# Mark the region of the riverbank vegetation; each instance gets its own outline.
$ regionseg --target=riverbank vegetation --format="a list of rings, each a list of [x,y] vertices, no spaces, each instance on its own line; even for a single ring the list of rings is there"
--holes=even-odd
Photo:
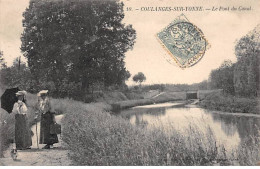
[[[152,97],[144,99],[137,99],[122,101],[116,102],[112,104],[111,104],[113,112],[114,111],[121,111],[119,110],[130,108],[136,106],[147,105],[159,103],[163,103],[173,101],[178,101],[182,100],[182,101],[186,100],[186,93],[184,92],[170,92],[164,93],[166,92],[158,94],[156,97]]]
[[[235,51],[237,58],[237,62],[233,63],[230,61],[224,61],[222,65],[217,69],[213,70],[210,75],[209,82],[209,87],[212,89],[223,89],[224,93],[223,95],[213,95],[209,96],[199,104],[203,107],[209,109],[231,112],[248,113],[252,113],[259,114],[260,110],[260,100],[259,91],[260,87],[259,83],[260,77],[260,38],[259,40],[260,32],[260,24],[256,28],[240,39],[237,43],[235,47]]]
[[[245,113],[260,114],[260,100],[257,98],[248,98],[236,97],[229,95],[218,94],[220,93],[216,94],[212,94],[208,96],[203,100],[199,102],[199,105],[204,108],[212,110],[235,113]]]
[[[235,47],[235,53],[237,58],[237,62],[233,63],[228,60],[223,62],[223,63],[219,68],[212,71],[210,75],[209,82],[210,87],[214,89],[216,88],[223,89],[224,93],[232,95],[238,97],[244,97],[248,98],[259,97],[259,93],[260,85],[259,87],[260,73],[260,38],[259,40],[260,32],[260,24],[256,28],[240,39],[237,43]]]
[[[255,165],[259,157],[259,142],[254,142],[249,150],[245,149],[246,142],[243,147],[233,150],[231,150],[223,145],[216,142],[214,134],[209,127],[206,133],[202,132],[198,127],[191,125],[186,131],[190,134],[185,135],[173,128],[170,135],[164,133],[164,129],[160,128],[154,130],[150,130],[133,125],[128,121],[120,117],[111,115],[107,112],[110,108],[101,103],[97,104],[85,104],[78,102],[70,102],[70,104],[63,104],[67,107],[63,109],[65,115],[63,122],[63,138],[70,152],[70,157],[76,165],[156,165],[236,165],[239,163],[242,165]]]

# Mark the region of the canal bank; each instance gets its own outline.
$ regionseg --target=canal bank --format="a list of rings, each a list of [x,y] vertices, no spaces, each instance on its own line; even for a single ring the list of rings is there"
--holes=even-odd
[[[187,104],[191,102],[189,100],[199,99],[200,100],[204,99],[209,95],[220,93],[221,93],[224,91],[220,89],[218,90],[200,90],[192,91],[172,92],[163,92],[158,94],[153,97],[149,98],[132,100],[128,100],[115,102],[111,104],[112,110],[112,112],[119,112],[122,110],[133,107],[138,106],[146,105],[150,105],[154,104],[170,102],[175,101],[179,101],[184,103],[182,104]]]

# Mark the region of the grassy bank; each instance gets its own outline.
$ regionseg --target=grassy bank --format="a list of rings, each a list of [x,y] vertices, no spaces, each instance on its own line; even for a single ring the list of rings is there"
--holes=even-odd
[[[236,113],[247,113],[260,114],[260,99],[258,98],[241,98],[230,96],[225,96],[222,94],[210,94],[212,95],[208,95],[203,101],[202,100],[199,104],[201,107],[212,110],[216,110],[220,111]]]
[[[120,110],[129,108],[137,106],[153,104],[160,103],[168,102],[170,101],[185,100],[186,98],[186,93],[184,92],[170,92],[166,93],[163,93],[157,97],[153,98],[142,99],[130,100],[116,102],[112,104],[111,103],[112,109],[112,111],[115,112],[120,111]]]
[[[78,102],[71,102],[63,105],[67,106],[62,108],[65,113],[63,121],[63,140],[65,141],[70,152],[70,157],[75,165],[135,165],[212,165],[216,164],[221,165],[231,165],[238,162],[242,165],[255,165],[257,160],[260,158],[259,151],[259,142],[250,143],[251,149],[246,149],[247,142],[236,150],[230,151],[223,145],[217,143],[214,134],[209,127],[206,133],[201,131],[195,126],[191,126],[187,130],[188,135],[184,135],[173,127],[171,135],[166,135],[161,128],[152,131],[132,125],[127,121],[120,117],[111,115],[105,111],[109,111],[110,107],[104,104],[85,104]]]

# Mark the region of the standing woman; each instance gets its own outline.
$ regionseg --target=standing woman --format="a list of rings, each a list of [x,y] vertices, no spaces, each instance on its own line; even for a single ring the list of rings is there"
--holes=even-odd
[[[16,94],[18,101],[14,104],[12,112],[15,114],[15,137],[16,149],[20,150],[29,149],[30,149],[30,146],[32,146],[31,132],[29,126],[27,118],[27,109],[28,111],[26,104],[22,101],[25,100],[26,91],[18,91]]]
[[[54,143],[58,143],[58,139],[57,134],[51,134],[50,131],[50,125],[55,123],[55,120],[54,113],[51,112],[51,106],[49,98],[47,96],[48,90],[43,90],[38,93],[39,98],[38,103],[38,109],[40,113],[41,117],[40,132],[40,144],[47,144],[42,148],[44,149],[48,149],[52,147]]]

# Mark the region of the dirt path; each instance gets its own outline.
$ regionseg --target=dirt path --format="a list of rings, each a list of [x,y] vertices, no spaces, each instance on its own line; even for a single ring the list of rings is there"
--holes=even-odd
[[[12,147],[11,145],[7,151],[5,151],[4,156],[6,158],[0,158],[0,166],[52,166],[67,166],[71,164],[71,163],[68,157],[68,150],[65,149],[61,136],[62,135],[58,135],[59,139],[59,143],[55,144],[53,149],[40,149],[44,146],[43,144],[39,144],[39,149],[37,148],[36,125],[35,125],[30,129],[33,131],[34,135],[32,138],[32,149],[26,150],[18,150],[18,156],[16,161],[13,161],[13,160],[10,155],[10,151]],[[57,115],[56,118],[57,123],[61,124],[61,120],[63,116],[64,115]],[[39,134],[40,124],[41,123],[37,123],[38,132]]]

